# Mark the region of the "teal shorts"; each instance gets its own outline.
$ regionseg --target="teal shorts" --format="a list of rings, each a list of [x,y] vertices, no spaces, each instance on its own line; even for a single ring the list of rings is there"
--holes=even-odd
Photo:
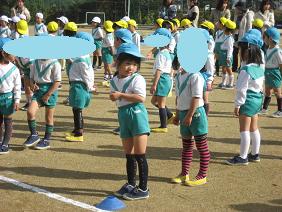
[[[228,67],[232,67],[233,62],[233,58],[231,58],[231,62],[228,66],[227,63],[227,51],[220,50],[219,59],[219,65],[221,66]]]
[[[259,113],[262,107],[263,101],[263,94],[261,93],[257,93],[250,90],[247,90],[247,97],[244,105],[241,106],[239,112],[240,115],[245,115],[249,117],[251,117]]]
[[[32,101],[37,101],[40,106],[42,107],[46,106],[44,107],[50,108],[50,109],[55,107],[57,102],[58,96],[58,91],[56,90],[50,97],[47,103],[46,103],[42,101],[42,97],[47,93],[52,86],[53,84],[51,83],[47,83],[49,84],[39,84],[39,89],[35,91],[33,97],[32,96]]]
[[[183,122],[185,118],[188,111],[188,110],[183,111],[179,111],[180,128],[180,132],[181,136],[185,138],[185,137],[198,136],[203,135],[208,133],[208,124],[207,117],[205,112],[204,107],[201,107],[197,108],[193,116],[191,125],[189,126],[183,125]]]
[[[6,116],[10,115],[14,113],[14,96],[12,92],[7,92],[9,93],[0,93],[0,114],[2,115],[6,115]]]
[[[215,43],[214,53],[217,55],[219,55],[221,50],[220,47],[222,43],[216,42],[218,43]]]
[[[111,52],[109,48],[102,48],[102,61],[107,64],[112,64],[113,62],[113,54],[112,56]]]
[[[156,92],[155,91],[154,96],[167,97],[171,89],[172,84],[172,80],[169,74],[162,74],[160,77],[159,81],[158,82]]]
[[[84,109],[84,108],[88,107],[91,99],[91,92],[90,94],[86,86],[83,82],[70,82],[69,99],[69,103],[72,108]]]
[[[281,86],[282,79],[280,69],[278,68],[276,69],[266,69],[265,72],[265,86],[269,88],[280,88]]]
[[[94,40],[94,43],[96,47],[96,50],[98,50],[102,48],[102,42],[103,44],[102,40]]]
[[[120,128],[120,137],[123,139],[132,138],[135,136],[145,134],[150,134],[150,130],[148,118],[148,114],[144,104],[138,103],[134,104],[132,104],[124,106],[119,108],[118,113],[118,117]]]

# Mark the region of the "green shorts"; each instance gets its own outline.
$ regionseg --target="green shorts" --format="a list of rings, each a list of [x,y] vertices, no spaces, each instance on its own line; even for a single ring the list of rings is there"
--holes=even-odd
[[[70,82],[69,99],[69,103],[72,108],[84,109],[84,108],[88,107],[91,99],[91,92],[90,94],[86,86],[83,82]]]
[[[265,86],[269,88],[280,88],[281,86],[282,79],[280,70],[279,68],[273,69],[267,69],[266,67],[265,72]]]
[[[102,42],[103,44],[102,40],[94,40],[94,43],[96,47],[96,50],[98,50],[102,48]]]
[[[33,97],[32,96],[32,101],[37,101],[39,105],[39,106],[44,107],[44,106],[51,109],[52,107],[53,109],[56,105],[58,97],[58,91],[56,90],[50,97],[47,103],[46,103],[42,101],[42,97],[47,93],[52,86],[54,84],[50,83],[45,83],[47,84],[39,84],[39,89],[35,91]]]
[[[102,48],[102,61],[107,64],[112,64],[113,62],[113,54],[112,56],[111,52],[109,48]]]
[[[172,80],[169,74],[162,74],[160,77],[159,81],[158,82],[156,92],[155,91],[154,96],[167,97],[171,89],[172,84]]]
[[[220,49],[219,60],[219,65],[221,66],[228,67],[232,67],[233,62],[233,58],[231,58],[231,62],[228,66],[227,63],[227,51],[221,50]]]
[[[204,107],[201,107],[197,108],[193,116],[191,125],[189,126],[183,125],[183,122],[185,118],[188,111],[189,110],[181,111],[179,112],[180,128],[180,133],[182,137],[187,137],[203,135],[208,133],[208,124],[207,117],[205,112]]]
[[[14,113],[14,96],[12,92],[7,92],[9,93],[0,93],[0,114],[3,115],[10,115]]]
[[[134,103],[136,104],[132,104],[124,106],[119,108],[118,113],[118,117],[120,128],[120,137],[123,139],[132,138],[137,135],[147,134],[149,135],[150,134],[150,130],[148,118],[148,114],[144,104],[138,103]]]
[[[262,107],[263,101],[263,95],[262,93],[258,93],[250,90],[247,90],[247,97],[245,102],[244,105],[241,106],[239,112],[240,115],[245,115],[249,117],[251,117],[259,113]]]

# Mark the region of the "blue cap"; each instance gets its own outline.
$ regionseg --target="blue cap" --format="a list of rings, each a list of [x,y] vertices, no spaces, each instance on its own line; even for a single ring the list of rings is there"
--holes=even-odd
[[[280,33],[278,29],[274,27],[271,27],[267,29],[265,33],[276,43],[279,44],[280,42]]]
[[[121,39],[126,43],[133,43],[132,38],[132,33],[127,29],[119,29],[115,31],[115,36],[120,39]]]
[[[248,33],[252,34],[261,38],[262,36],[261,30],[260,32],[258,29],[252,29],[247,32]]]
[[[170,40],[172,37],[171,33],[168,29],[164,28],[161,28],[157,29],[154,33],[154,35],[160,35],[168,37]]]
[[[86,40],[92,43],[94,43],[94,39],[93,39],[92,35],[86,32],[79,32],[77,33],[76,34],[76,38],[78,38]]]
[[[239,42],[252,44],[255,45],[259,46],[261,49],[263,45],[263,41],[260,35],[259,37],[256,33],[257,32],[253,33],[255,32],[249,32],[248,30],[248,32],[244,34],[244,35],[239,41]]]
[[[3,49],[4,44],[12,40],[13,39],[7,38],[0,38],[0,51],[4,50]]]
[[[138,48],[135,44],[131,43],[124,43],[120,45],[117,50],[117,56],[122,53],[126,53],[132,55],[136,57],[142,58],[144,57],[140,52]]]

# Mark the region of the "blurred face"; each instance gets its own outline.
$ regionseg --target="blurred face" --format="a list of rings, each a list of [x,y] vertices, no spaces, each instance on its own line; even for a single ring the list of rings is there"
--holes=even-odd
[[[269,37],[264,33],[263,39],[265,43],[265,44],[269,46],[271,42]]]
[[[42,23],[42,19],[38,17],[36,17],[36,23],[38,24]]]
[[[266,3],[263,8],[264,11],[270,10],[271,5],[269,4],[271,3]]]
[[[222,9],[225,10],[226,9],[228,5],[227,1],[224,1],[223,6],[222,4]]]
[[[4,61],[7,62],[14,62],[15,60],[15,56],[9,54],[3,51],[1,53],[4,58]]]
[[[115,48],[118,48],[122,43],[121,39],[120,39],[116,37],[115,36],[114,43]]]
[[[190,6],[193,6],[195,4],[195,0],[189,0]]]
[[[93,28],[97,27],[98,24],[96,22],[92,22],[91,25]]]
[[[185,29],[190,28],[190,25],[185,25],[184,27]]]
[[[130,76],[138,70],[138,64],[134,61],[126,60],[118,66],[119,77],[124,78]]]
[[[17,4],[19,8],[23,8],[24,6],[24,2],[22,0],[18,0]]]
[[[172,2],[172,0],[167,0],[166,3],[166,5],[170,5]]]
[[[128,25],[128,31],[129,29],[132,33],[135,32],[135,27],[131,25]]]

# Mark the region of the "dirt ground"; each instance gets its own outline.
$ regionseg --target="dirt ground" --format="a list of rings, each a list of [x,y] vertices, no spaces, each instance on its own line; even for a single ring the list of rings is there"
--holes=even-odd
[[[282,172],[282,119],[276,119],[268,117],[260,117],[259,124],[262,137],[261,156],[261,163],[257,164],[251,163],[245,167],[233,167],[225,165],[224,161],[239,153],[239,134],[238,119],[233,116],[233,101],[235,91],[227,91],[215,89],[210,95],[211,111],[209,118],[209,146],[211,153],[211,160],[208,175],[208,183],[200,187],[194,188],[169,183],[171,177],[175,176],[180,172],[181,164],[180,160],[181,144],[178,127],[170,125],[168,134],[151,134],[148,145],[149,179],[150,196],[149,200],[132,202],[124,201],[127,207],[123,211],[248,211],[282,211],[282,184],[281,180]],[[93,97],[90,107],[84,111],[85,125],[85,143],[69,143],[64,141],[64,132],[73,128],[71,108],[60,104],[68,96],[68,85],[65,72],[64,74],[63,89],[59,91],[59,103],[56,109],[55,120],[55,130],[50,150],[44,151],[38,151],[30,149],[24,149],[22,145],[29,134],[26,119],[26,112],[18,111],[14,116],[14,131],[10,154],[0,157],[0,175],[20,181],[30,185],[38,187],[71,199],[94,205],[119,188],[126,181],[125,161],[119,137],[110,133],[117,125],[116,105],[107,98],[109,89],[98,87],[100,94]],[[84,211],[83,209],[54,200],[47,197],[0,181],[0,211],[6,212],[25,211]],[[152,77],[151,69],[153,61],[145,61],[142,65],[141,72],[147,81],[148,94],[146,104],[148,110],[151,127],[157,127],[159,122],[158,112],[150,103],[149,88]],[[38,114],[39,134],[44,135],[44,109],[42,108]],[[199,156],[195,150],[191,173],[192,177],[196,175],[199,167]],[[276,109],[276,101],[273,97],[270,109],[273,113]],[[101,70],[96,75],[96,82],[101,82],[103,74]],[[168,106],[174,109],[174,98],[168,98]],[[216,85],[220,79],[216,78]]]

